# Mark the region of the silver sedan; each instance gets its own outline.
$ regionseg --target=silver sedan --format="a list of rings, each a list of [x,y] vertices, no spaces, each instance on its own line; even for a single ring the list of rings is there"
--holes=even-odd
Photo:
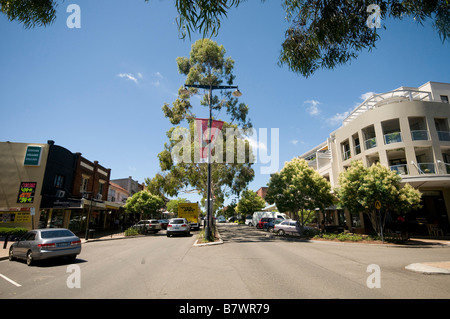
[[[51,228],[47,229],[36,229],[28,232],[10,246],[9,255],[9,260],[13,260],[16,258],[26,260],[27,265],[32,265],[34,260],[39,260],[58,257],[68,256],[71,260],[75,260],[76,256],[81,253],[81,240],[69,230],[64,228]]]

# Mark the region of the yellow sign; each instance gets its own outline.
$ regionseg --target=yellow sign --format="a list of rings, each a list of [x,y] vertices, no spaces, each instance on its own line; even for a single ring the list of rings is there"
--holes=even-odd
[[[31,216],[29,211],[21,211],[17,212],[0,212],[0,224],[5,223],[26,223],[31,222]]]
[[[199,213],[199,208],[198,203],[179,203],[178,206],[178,217],[181,218],[186,218],[189,222],[194,223],[198,223]]]
[[[378,199],[376,202],[375,200],[375,207],[377,210],[381,209],[381,203]]]

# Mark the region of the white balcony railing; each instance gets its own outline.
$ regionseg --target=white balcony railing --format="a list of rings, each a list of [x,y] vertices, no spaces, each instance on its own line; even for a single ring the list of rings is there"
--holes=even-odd
[[[368,98],[351,112],[347,118],[343,120],[343,125],[346,125],[355,119],[360,115],[371,109],[384,105],[393,103],[397,103],[405,101],[432,101],[431,92],[415,90],[402,90],[401,89],[379,94],[374,94]]]

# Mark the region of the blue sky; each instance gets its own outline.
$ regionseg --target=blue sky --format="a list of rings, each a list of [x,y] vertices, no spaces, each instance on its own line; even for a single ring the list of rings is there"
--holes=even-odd
[[[100,164],[112,170],[112,179],[131,176],[141,182],[147,177],[153,177],[159,170],[157,155],[163,148],[170,122],[164,118],[161,108],[165,102],[173,103],[177,90],[186,80],[178,72],[175,59],[179,56],[188,56],[191,46],[200,36],[194,34],[191,40],[180,40],[175,20],[177,15],[173,1],[152,0],[148,3],[143,0],[72,0],[59,4],[57,21],[47,28],[25,29],[16,22],[9,22],[4,15],[0,15],[0,106],[1,114],[0,141],[43,143],[50,139],[74,152],[80,152],[91,161],[98,160]],[[381,93],[403,86],[419,86],[429,81],[450,82],[449,41],[443,44],[429,22],[423,27],[411,20],[381,22],[386,25],[376,49],[361,53],[358,59],[332,70],[320,70],[310,78],[306,79],[277,64],[284,33],[288,25],[284,19],[285,14],[280,1],[265,1],[250,0],[230,11],[214,41],[224,45],[227,52],[235,61],[236,83],[244,95],[239,99],[250,106],[250,117],[256,130],[279,128],[279,169],[288,161],[323,142],[331,132],[340,126],[344,115],[359,103],[367,92]],[[71,2],[81,7],[81,29],[67,28],[66,21],[70,14],[65,10]],[[270,175],[260,173],[261,164],[256,163],[255,168],[257,175],[249,187],[254,190],[267,185]],[[196,112],[199,117],[204,114],[199,104]],[[271,143],[264,146],[271,154]]]

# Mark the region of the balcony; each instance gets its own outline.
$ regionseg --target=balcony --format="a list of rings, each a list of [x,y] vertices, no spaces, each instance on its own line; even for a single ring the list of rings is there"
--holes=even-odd
[[[377,144],[376,137],[372,137],[374,138],[367,139],[365,142],[365,149],[368,150],[377,146]]]
[[[440,141],[450,141],[450,131],[437,131],[438,135]]]
[[[409,173],[408,169],[407,164],[398,164],[400,165],[396,165],[390,166],[390,170],[392,171],[396,171],[397,174],[402,175],[408,175]]]
[[[401,132],[392,132],[394,133],[385,134],[384,136],[385,144],[390,144],[395,143],[402,142],[402,139]]]
[[[356,155],[361,153],[361,147],[359,144],[355,146],[354,150]]]
[[[436,174],[436,168],[434,163],[418,163],[418,169],[420,174]]]
[[[426,130],[413,130],[415,131],[411,131],[411,136],[413,141],[424,140],[428,140],[428,131]]]
[[[344,152],[343,155],[343,159],[344,161],[349,159],[351,158],[351,154],[350,150],[348,150]]]

